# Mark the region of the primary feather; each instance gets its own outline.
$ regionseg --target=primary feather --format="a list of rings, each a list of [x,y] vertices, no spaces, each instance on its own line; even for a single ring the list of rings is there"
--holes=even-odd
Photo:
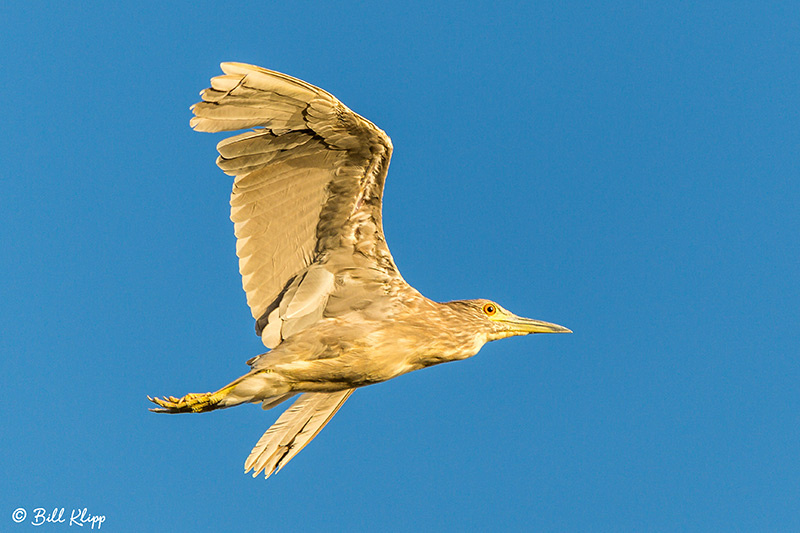
[[[264,434],[252,450],[245,463],[245,474],[253,469],[253,478],[263,471],[266,478],[278,471],[317,435],[343,404],[355,389],[350,389],[333,393],[306,393],[300,396],[290,408],[283,413],[275,423]]]

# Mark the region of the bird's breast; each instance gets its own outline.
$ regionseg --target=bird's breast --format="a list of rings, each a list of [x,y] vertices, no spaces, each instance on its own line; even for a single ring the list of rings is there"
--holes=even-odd
[[[369,321],[337,320],[327,321],[312,333],[289,338],[271,354],[274,365],[266,365],[296,384],[295,390],[329,391],[368,385],[389,380],[412,371],[446,362],[464,359],[476,354],[486,340],[479,335],[469,334],[462,331],[455,334],[446,329],[436,328],[418,320],[403,320],[402,316],[390,321]]]

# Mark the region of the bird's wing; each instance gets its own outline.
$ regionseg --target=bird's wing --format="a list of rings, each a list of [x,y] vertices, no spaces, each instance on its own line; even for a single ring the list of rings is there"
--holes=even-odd
[[[355,389],[349,389],[332,393],[306,393],[301,395],[290,408],[286,410],[264,434],[252,450],[245,463],[245,473],[254,470],[253,478],[263,471],[266,478],[281,469],[315,437],[335,414]]]
[[[384,238],[380,216],[383,186],[392,150],[390,138],[372,123],[353,112],[325,91],[288,75],[241,63],[222,63],[223,75],[211,79],[211,87],[201,92],[203,101],[193,106],[192,127],[199,131],[215,132],[256,128],[221,141],[217,147],[220,153],[217,163],[226,173],[235,176],[231,201],[240,271],[247,300],[264,343],[272,348],[288,335],[280,330],[289,326],[296,332],[321,317],[341,269],[331,267],[329,258],[342,255],[357,256],[357,267],[389,277],[398,275]]]

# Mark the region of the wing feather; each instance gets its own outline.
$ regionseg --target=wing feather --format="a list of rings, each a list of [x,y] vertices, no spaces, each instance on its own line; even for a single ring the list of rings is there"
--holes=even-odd
[[[387,134],[349,109],[326,91],[290,76],[251,65],[236,63],[222,63],[223,75],[211,79],[211,87],[201,92],[202,101],[193,106],[192,128],[212,132],[254,128],[218,142],[218,164],[225,173],[235,176],[231,200],[231,216],[234,226],[243,285],[259,334],[267,327],[262,339],[268,347],[275,347],[288,333],[302,330],[323,314],[323,310],[338,285],[334,281],[341,273],[328,260],[343,247],[369,261],[371,270],[396,274],[396,268],[384,240],[380,213],[384,180],[393,148]],[[309,277],[306,271],[316,264],[321,269]],[[284,297],[298,300],[283,302]],[[390,279],[385,275],[375,279]]]
[[[245,462],[245,474],[252,469],[254,478],[263,471],[266,478],[281,469],[317,435],[329,421],[352,393],[354,388],[332,393],[306,393],[301,395],[290,408],[286,410],[264,434],[252,450]]]

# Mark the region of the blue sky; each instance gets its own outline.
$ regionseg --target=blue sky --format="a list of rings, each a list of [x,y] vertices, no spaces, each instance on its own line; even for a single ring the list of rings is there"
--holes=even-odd
[[[509,530],[795,530],[800,528],[800,275],[800,8],[792,2],[647,3],[493,2],[343,3],[237,2],[118,5],[32,2],[0,8],[3,105],[0,181],[0,369],[4,378],[1,530],[28,531],[34,508],[82,508],[103,516],[108,531],[285,530]],[[215,167],[215,145],[223,136],[191,132],[189,107],[223,60],[254,63],[302,78],[329,91],[391,135],[395,149],[386,189],[384,219],[387,240],[406,279],[433,300],[490,297],[516,313],[569,326],[574,335],[542,335],[490,343],[474,359],[420,371],[357,392],[319,437],[274,478],[253,480],[241,472],[248,451],[279,413],[248,406],[202,415],[165,416],[149,413],[146,395],[213,390],[245,372],[245,360],[262,352],[241,287],[227,202],[232,181]],[[29,516],[16,525],[10,515],[21,506]]]

